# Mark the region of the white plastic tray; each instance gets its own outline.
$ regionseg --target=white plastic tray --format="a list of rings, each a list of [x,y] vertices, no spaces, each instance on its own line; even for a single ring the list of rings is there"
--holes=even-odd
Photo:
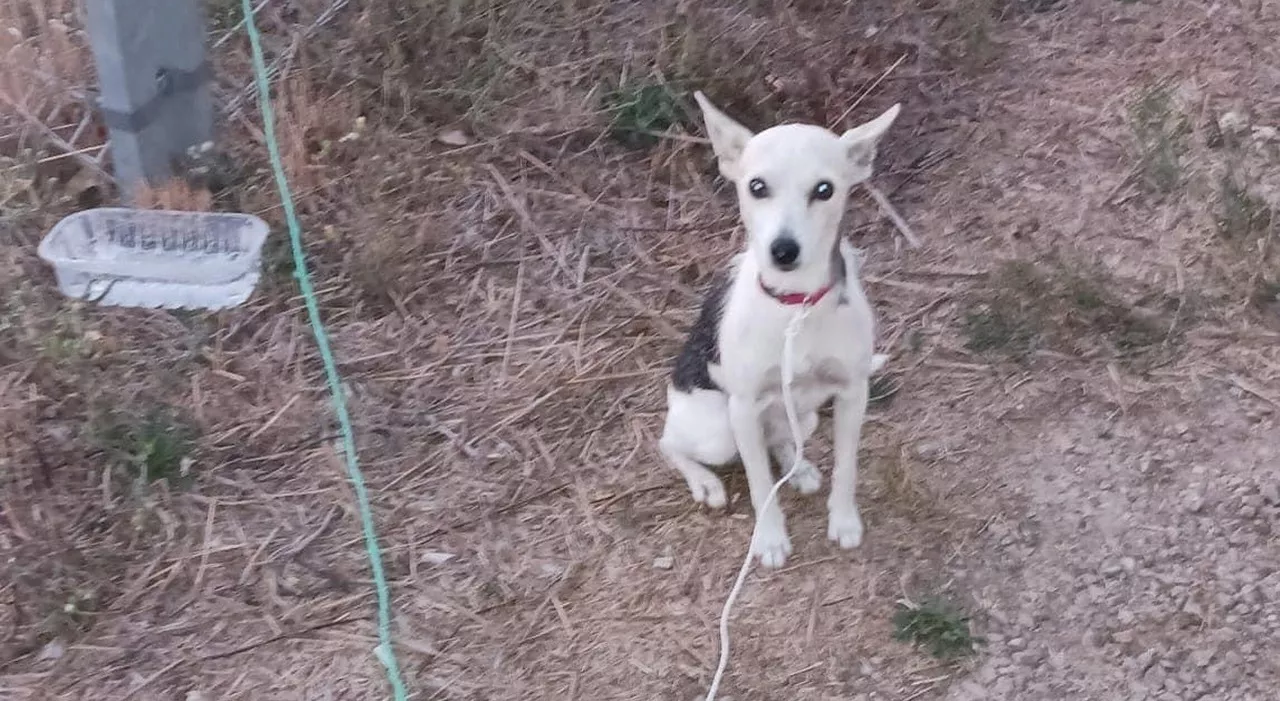
[[[54,266],[60,290],[65,295],[109,305],[172,308],[201,308],[218,309],[241,304],[250,296],[258,280],[261,249],[269,230],[267,224],[256,216],[236,213],[206,213],[108,208],[98,208],[72,214],[57,223],[38,245],[39,256]]]

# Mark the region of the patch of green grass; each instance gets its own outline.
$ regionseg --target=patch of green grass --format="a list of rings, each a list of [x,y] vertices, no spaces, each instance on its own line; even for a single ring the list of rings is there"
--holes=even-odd
[[[1275,221],[1274,213],[1264,201],[1252,194],[1246,186],[1239,183],[1234,173],[1229,171],[1221,177],[1219,184],[1219,209],[1216,219],[1217,228],[1220,235],[1229,241],[1246,243],[1266,233]]]
[[[1129,120],[1139,151],[1139,169],[1147,186],[1156,192],[1164,194],[1172,192],[1182,183],[1183,177],[1182,157],[1186,150],[1185,140],[1191,129],[1189,121],[1178,112],[1168,85],[1164,83],[1157,83],[1143,88],[1129,107]]]
[[[1040,345],[1056,346],[1070,352],[1087,352],[1089,339],[1102,338],[1121,356],[1131,356],[1162,344],[1170,334],[1172,308],[1148,310],[1126,303],[1115,289],[1119,285],[1099,266],[1056,257],[1040,264],[1013,260],[998,267],[974,296],[963,318],[962,327],[966,348],[976,353],[995,353],[1021,358]]]
[[[132,416],[109,408],[98,416],[91,428],[91,433],[95,441],[111,461],[137,483],[150,484],[164,479],[172,486],[181,486],[190,480],[188,459],[198,435],[197,429],[174,409],[162,406],[153,408],[140,416]]]
[[[71,637],[88,629],[99,606],[95,592],[88,588],[62,592],[62,595],[51,600],[42,625],[40,637],[45,642],[62,637]]]
[[[296,268],[292,253],[288,232],[283,230],[273,230],[264,243],[261,254],[261,263],[263,276],[270,284],[287,286],[292,285],[292,278],[295,272]]]
[[[5,172],[5,177],[0,178],[0,216],[16,216],[28,210],[36,196],[36,185],[37,180],[36,167],[37,158],[33,149],[24,149],[15,157],[0,155],[0,172]]]
[[[899,603],[892,620],[895,640],[906,642],[925,649],[936,659],[951,660],[967,656],[975,652],[975,646],[982,641],[970,631],[970,617],[954,605],[934,596],[920,604]]]
[[[15,289],[7,293],[0,301],[0,348],[10,345],[16,345],[21,341],[23,334],[22,320],[23,310],[21,293]]]
[[[966,337],[965,347],[973,352],[982,353],[996,352],[1012,356],[1022,356],[1033,350],[1039,337],[1043,322],[1040,304],[1046,292],[1047,284],[1039,270],[1031,263],[1024,261],[1010,261],[1000,266],[989,278],[987,288],[964,314],[963,331]]]
[[[1081,263],[1070,264],[1060,263],[1056,276],[1056,286],[1065,306],[1066,327],[1091,331],[1107,340],[1122,356],[1133,355],[1160,344],[1168,335],[1171,325],[1165,314],[1176,309],[1142,310],[1123,301],[1113,289],[1117,283],[1100,266]]]
[[[1043,13],[1061,9],[1067,4],[1062,0],[1025,0],[1024,5],[1027,10],[1037,13]]]
[[[1280,309],[1280,282],[1267,280],[1259,280],[1256,284],[1250,299],[1252,305],[1260,309],[1266,309],[1274,305]]]
[[[989,65],[998,55],[1000,47],[994,36],[997,23],[1003,13],[1002,8],[1003,3],[998,0],[949,0],[941,9],[940,33],[947,41],[945,48],[967,72],[974,73]]]
[[[73,361],[82,357],[86,354],[85,346],[80,338],[58,334],[45,338],[42,343],[40,353],[42,357],[56,364]]]
[[[1031,350],[1038,335],[1034,321],[1019,315],[1011,314],[1009,310],[989,303],[982,303],[965,312],[963,331],[966,336],[965,348],[980,353],[999,351],[1014,355],[1022,355]]]
[[[688,116],[671,87],[665,84],[646,82],[640,82],[620,87],[607,93],[604,97],[604,107],[611,115],[609,130],[611,136],[627,147],[637,149],[648,148],[658,141],[657,135],[674,125],[688,122]]]
[[[228,31],[238,23],[243,17],[242,6],[240,0],[205,0],[205,14],[211,29],[219,31]]]
[[[44,332],[40,339],[39,353],[41,358],[56,365],[63,365],[88,357],[92,352],[92,345],[86,337],[83,320],[80,314],[80,306],[72,301],[68,306],[61,309],[54,315],[52,328]]]

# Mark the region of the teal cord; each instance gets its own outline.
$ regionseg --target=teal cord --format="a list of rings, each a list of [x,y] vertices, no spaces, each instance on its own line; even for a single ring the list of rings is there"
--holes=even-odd
[[[354,435],[334,357],[329,346],[328,337],[320,317],[318,302],[310,279],[302,246],[301,232],[275,134],[275,123],[260,35],[255,22],[252,0],[242,0],[245,26],[251,46],[254,71],[268,152],[288,226],[295,272],[322,361],[334,408],[340,425],[347,470],[359,507],[363,534],[377,595],[379,645],[375,650],[375,655],[383,665],[393,689],[395,701],[403,701],[407,698],[398,663],[391,644],[389,589],[383,570],[382,560],[366,488],[355,448]]]

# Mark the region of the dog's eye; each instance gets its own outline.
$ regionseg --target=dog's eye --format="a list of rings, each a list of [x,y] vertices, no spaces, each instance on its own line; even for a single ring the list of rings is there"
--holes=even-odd
[[[765,182],[759,178],[752,178],[748,184],[748,188],[753,197],[760,199],[767,197],[769,193],[768,188]]]
[[[820,181],[814,188],[811,195],[813,199],[824,201],[828,200],[834,195],[834,187],[829,181]]]

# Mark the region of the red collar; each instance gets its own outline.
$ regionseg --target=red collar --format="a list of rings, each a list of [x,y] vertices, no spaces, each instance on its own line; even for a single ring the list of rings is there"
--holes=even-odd
[[[806,294],[797,292],[783,293],[775,290],[766,285],[762,278],[758,278],[760,288],[771,297],[782,304],[790,306],[801,305],[815,305],[835,286],[834,282],[830,283],[814,292]]]

